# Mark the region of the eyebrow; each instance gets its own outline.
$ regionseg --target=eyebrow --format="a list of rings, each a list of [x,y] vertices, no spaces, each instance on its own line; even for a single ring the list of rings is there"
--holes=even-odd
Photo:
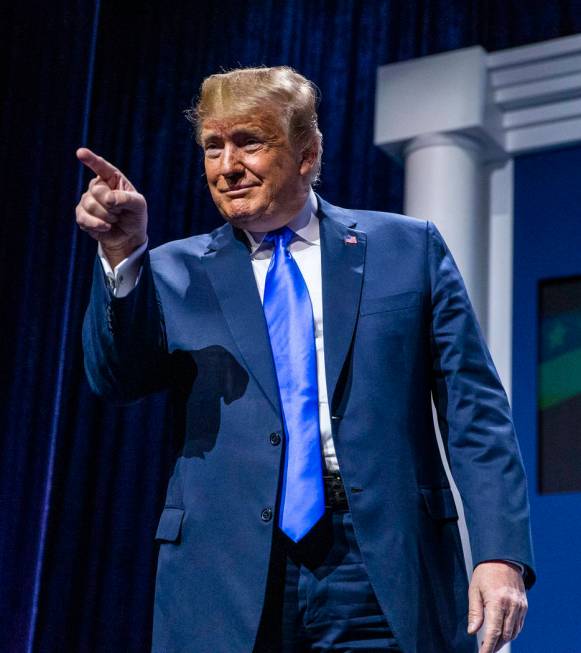
[[[267,138],[269,137],[268,132],[258,125],[250,125],[244,127],[236,128],[226,131],[231,135],[259,135]],[[214,138],[221,138],[222,136],[220,132],[208,129],[205,134],[202,130],[202,142],[204,143]]]

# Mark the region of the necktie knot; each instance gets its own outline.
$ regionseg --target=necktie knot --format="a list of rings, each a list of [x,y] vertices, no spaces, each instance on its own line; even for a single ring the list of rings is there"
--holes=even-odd
[[[267,233],[264,238],[265,241],[273,244],[275,248],[281,245],[286,250],[290,242],[295,234],[288,226],[284,226],[280,228]]]

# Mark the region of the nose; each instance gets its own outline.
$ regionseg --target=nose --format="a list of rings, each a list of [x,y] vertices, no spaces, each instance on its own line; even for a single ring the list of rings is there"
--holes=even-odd
[[[223,176],[229,180],[235,180],[244,174],[244,168],[238,155],[238,149],[232,143],[226,143],[222,153],[220,171]]]

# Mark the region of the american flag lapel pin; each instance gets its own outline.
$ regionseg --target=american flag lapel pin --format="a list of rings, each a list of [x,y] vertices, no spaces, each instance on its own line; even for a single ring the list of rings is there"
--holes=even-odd
[[[344,237],[344,243],[348,245],[356,245],[358,241],[357,242],[357,237],[351,234]]]

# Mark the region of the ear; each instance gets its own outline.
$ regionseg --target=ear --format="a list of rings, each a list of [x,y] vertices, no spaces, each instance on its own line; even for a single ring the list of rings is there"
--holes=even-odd
[[[316,144],[311,144],[306,148],[302,151],[301,155],[299,171],[301,176],[308,176],[311,172],[316,164],[317,159],[318,151]]]

